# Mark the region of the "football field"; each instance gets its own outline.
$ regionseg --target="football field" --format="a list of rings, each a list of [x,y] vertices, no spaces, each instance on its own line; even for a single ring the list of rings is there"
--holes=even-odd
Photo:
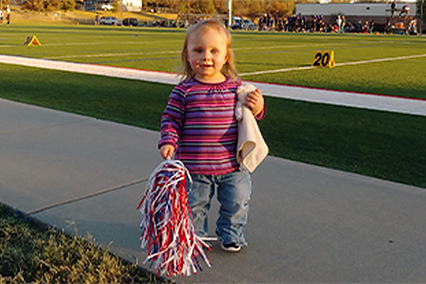
[[[256,32],[233,32],[233,46],[238,70],[242,79],[270,83],[349,91],[419,99],[426,100],[426,78],[424,70],[426,63],[426,39],[421,37],[392,35],[324,34],[303,34]],[[421,116],[401,114],[266,97],[267,117],[259,124],[270,149],[270,154],[280,157],[419,186],[426,187],[426,118]],[[162,29],[80,26],[44,26],[13,25],[0,27],[0,54],[64,61],[168,72],[176,72],[180,62],[180,52],[185,32],[178,29]],[[0,63],[1,70],[0,83],[2,87],[1,97],[14,100],[138,126],[158,130],[160,118],[172,86],[138,81],[41,69]],[[334,52],[335,68],[318,67],[312,68],[316,51]],[[34,35],[41,42],[41,46],[24,46],[27,37]]]
[[[414,36],[356,34],[306,34],[263,32],[233,32],[233,50],[236,56],[237,68],[242,79],[283,84],[372,93],[426,99],[426,77],[423,70],[426,65],[426,38]],[[0,54],[116,66],[157,71],[177,72],[180,61],[180,51],[186,31],[177,29],[159,29],[92,26],[62,26],[48,25],[40,26],[15,25],[7,27],[1,25]],[[315,51],[334,51],[336,68],[312,68]],[[24,46],[27,36],[36,35],[42,46]]]

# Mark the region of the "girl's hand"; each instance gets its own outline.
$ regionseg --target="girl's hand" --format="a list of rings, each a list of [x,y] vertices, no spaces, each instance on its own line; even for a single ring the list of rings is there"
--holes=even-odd
[[[258,89],[254,90],[256,91],[251,92],[246,96],[245,101],[246,106],[250,108],[254,116],[258,115],[262,110],[264,105],[264,99],[260,90]]]
[[[175,150],[173,146],[168,144],[164,144],[159,150],[159,152],[162,158],[165,160],[169,157],[170,158],[172,157]]]

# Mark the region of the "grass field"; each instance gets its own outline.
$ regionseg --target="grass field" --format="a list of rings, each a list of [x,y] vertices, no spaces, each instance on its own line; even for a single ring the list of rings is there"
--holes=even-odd
[[[273,155],[418,186],[426,187],[426,148],[426,117],[363,110],[266,97],[268,116],[259,124]],[[294,85],[363,92],[426,99],[426,79],[424,75],[425,57],[346,65],[346,63],[426,54],[426,39],[421,37],[323,34],[291,34],[234,32],[233,37],[238,69],[243,79]],[[1,28],[6,32],[0,34],[0,53],[13,55],[172,72],[178,66],[180,49],[184,35],[183,30],[113,27],[36,25],[30,26],[22,24]],[[158,130],[160,118],[172,86],[135,81],[44,70],[14,66],[0,65],[4,71],[0,79],[2,97],[6,98]],[[331,69],[312,69],[289,71],[284,69],[310,66],[315,50],[334,50],[338,66]],[[28,35],[36,35],[43,46],[30,47],[22,45]],[[259,75],[243,75],[255,71],[266,72]],[[283,72],[270,72],[282,68]]]
[[[234,50],[237,57],[237,67],[243,79],[284,84],[373,93],[426,99],[426,79],[423,68],[426,63],[426,38],[421,37],[347,34],[298,34],[233,32]],[[179,63],[179,55],[185,31],[174,29],[159,29],[91,26],[23,25],[15,25],[7,27],[3,25],[4,32],[0,34],[0,53],[5,54],[79,62],[110,65],[124,67],[173,72]],[[271,70],[304,67],[311,65],[315,50],[334,50],[338,67],[331,69],[311,69],[287,72],[267,73]],[[423,57],[354,65],[338,65],[368,60],[378,60],[423,54]],[[36,35],[43,46],[30,48],[23,45],[28,35]],[[244,74],[262,70],[265,74],[244,76]]]

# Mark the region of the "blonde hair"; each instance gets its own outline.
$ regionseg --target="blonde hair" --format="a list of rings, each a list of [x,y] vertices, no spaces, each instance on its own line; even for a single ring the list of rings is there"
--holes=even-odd
[[[195,75],[195,71],[191,67],[188,61],[188,42],[191,35],[204,29],[211,29],[215,30],[224,36],[226,40],[227,50],[227,55],[228,57],[226,62],[223,66],[221,71],[224,75],[234,79],[238,75],[235,64],[235,58],[231,46],[232,38],[230,33],[222,23],[217,20],[213,19],[206,19],[195,24],[190,27],[187,31],[183,47],[181,53],[181,72],[183,75],[184,79],[188,78]]]

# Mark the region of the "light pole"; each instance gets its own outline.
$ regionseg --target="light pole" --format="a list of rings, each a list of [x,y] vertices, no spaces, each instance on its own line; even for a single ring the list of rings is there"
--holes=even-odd
[[[422,0],[420,7],[420,28],[419,26],[420,35],[422,35],[423,18],[424,16],[423,12],[424,10],[424,0]]]
[[[232,24],[232,0],[228,0],[227,2],[228,18],[228,29],[230,29]]]

